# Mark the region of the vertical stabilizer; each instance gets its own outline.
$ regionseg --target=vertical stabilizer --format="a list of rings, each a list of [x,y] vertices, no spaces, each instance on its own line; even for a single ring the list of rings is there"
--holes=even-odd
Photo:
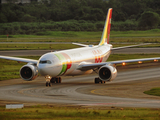
[[[111,23],[112,12],[112,8],[111,7],[108,11],[108,13],[106,19],[105,24],[102,35],[101,40],[99,44],[99,45],[103,45],[105,43],[109,44],[110,31]]]

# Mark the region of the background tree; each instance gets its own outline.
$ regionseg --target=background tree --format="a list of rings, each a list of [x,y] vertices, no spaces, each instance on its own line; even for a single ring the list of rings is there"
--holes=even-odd
[[[160,14],[160,0],[43,0],[40,2],[33,2],[29,4],[1,4],[0,15],[0,24],[0,29],[5,32],[1,32],[0,34],[5,33],[17,33],[28,34],[42,31],[59,30],[84,31],[98,31],[103,29],[104,22],[108,9],[109,8],[113,8],[112,21],[112,30],[138,30],[145,29],[160,28],[159,16]],[[20,22],[26,22],[25,23]]]
[[[157,27],[159,25],[160,19],[159,14],[158,14],[154,12],[149,11],[142,13],[142,14],[139,20],[138,26],[142,29],[149,29],[147,28],[151,29]]]

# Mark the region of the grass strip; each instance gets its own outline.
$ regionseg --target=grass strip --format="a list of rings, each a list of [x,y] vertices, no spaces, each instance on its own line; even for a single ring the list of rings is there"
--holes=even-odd
[[[33,44],[35,43],[29,44],[18,44],[14,43],[16,44],[0,44],[0,49],[1,51],[12,50],[54,50],[52,51],[57,50],[62,50],[76,48],[80,47],[81,46],[74,45],[70,43],[71,44],[62,44],[64,43],[60,44],[51,44],[53,43],[49,44],[41,44],[43,43],[37,44]],[[148,48],[155,47],[160,47],[160,42],[158,45],[158,43],[156,44],[152,44],[140,46],[138,47],[143,47],[145,48],[150,47]],[[132,44],[122,44],[114,43],[113,45],[112,43],[113,47],[118,47],[127,46],[134,45]],[[85,44],[87,44],[86,42]]]
[[[8,35],[0,35],[0,42],[99,42],[101,38],[102,32],[90,32],[78,31],[80,32],[72,31],[47,31],[43,33],[41,34],[43,35],[9,35],[8,39],[7,36]],[[110,40],[110,42],[128,42],[126,43],[133,42],[145,42],[160,43],[160,29],[152,29],[154,30],[142,31],[111,31]]]
[[[34,44],[0,44],[0,49],[1,51],[10,50],[57,50],[68,49],[75,48],[79,47],[79,46],[71,44],[36,44],[32,43]]]
[[[35,38],[40,37],[38,38],[51,37],[58,37],[56,38],[70,37],[87,38],[94,38],[101,37],[102,33],[102,31],[93,32],[91,31],[92,32],[86,31],[45,31],[40,33],[42,34],[40,35],[22,35],[24,34],[18,35],[10,35],[7,37],[12,38]],[[147,37],[156,36],[154,37],[160,36],[159,31],[160,33],[160,29],[150,29],[152,30],[140,31],[132,31],[134,30],[126,31],[111,31],[111,37]],[[4,38],[8,36],[5,35],[0,35],[0,38]]]
[[[153,120],[158,120],[160,117],[160,110],[158,109],[143,109],[137,108],[139,109],[131,108],[110,108],[102,110],[94,107],[92,108],[73,107],[55,107],[50,105],[46,106],[41,106],[40,105],[36,106],[26,107],[22,109],[5,109],[4,107],[0,107],[0,112],[1,120],[5,120],[24,119],[44,119],[51,120],[49,119],[64,120],[68,120],[72,119],[81,120],[97,120],[99,119],[104,120],[108,119],[117,120],[125,120],[123,119],[130,120]]]
[[[149,95],[160,96],[160,88],[154,88],[152,89],[144,92],[144,93]]]

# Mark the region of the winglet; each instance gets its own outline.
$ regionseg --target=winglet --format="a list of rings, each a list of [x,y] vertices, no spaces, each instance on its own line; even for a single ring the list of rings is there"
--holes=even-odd
[[[111,25],[112,9],[111,7],[108,11],[108,13],[106,19],[105,24],[102,35],[101,40],[99,44],[99,45],[103,45],[105,43],[109,44],[110,31]]]

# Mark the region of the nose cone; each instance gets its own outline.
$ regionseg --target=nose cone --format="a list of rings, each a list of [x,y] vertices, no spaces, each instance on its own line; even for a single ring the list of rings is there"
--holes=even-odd
[[[45,66],[45,65],[38,64],[38,69],[39,73],[43,76],[47,75],[47,70]]]
[[[48,75],[48,68],[51,67],[52,67],[53,63],[52,55],[53,56],[52,54],[46,54],[42,56],[39,60],[39,62],[37,66],[38,66],[38,70],[40,74],[44,76],[47,75]]]
[[[58,76],[61,71],[62,67],[61,69],[61,66],[53,64],[51,65],[47,65],[39,64],[38,67],[39,73],[43,76],[49,75],[50,76],[54,77]]]
[[[43,76],[44,76],[48,75],[53,77],[58,76],[61,70],[61,67],[59,59],[52,53],[50,53],[43,55],[39,60],[39,62],[37,66],[38,66],[39,73]]]

